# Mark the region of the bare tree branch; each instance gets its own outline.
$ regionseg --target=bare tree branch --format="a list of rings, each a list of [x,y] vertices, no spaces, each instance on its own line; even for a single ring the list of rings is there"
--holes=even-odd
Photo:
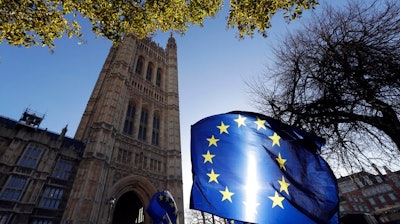
[[[288,35],[281,45],[274,49],[275,65],[268,73],[261,76],[255,81],[247,83],[261,111],[293,125],[297,125],[325,138],[329,149],[325,153],[328,158],[334,159],[338,162],[338,166],[343,164],[350,170],[368,166],[372,162],[382,164],[382,162],[391,163],[400,152],[400,15],[400,2],[393,0],[377,0],[375,1],[349,1],[347,7],[341,8],[326,7],[321,14],[314,14],[313,23],[306,24],[302,29]]]

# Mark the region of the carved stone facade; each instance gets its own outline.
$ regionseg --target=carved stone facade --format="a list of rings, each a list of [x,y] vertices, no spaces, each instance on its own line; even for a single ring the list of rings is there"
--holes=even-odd
[[[65,127],[60,134],[54,133],[38,128],[42,117],[26,111],[18,122],[4,117],[0,117],[0,224],[53,224],[60,223],[73,183],[79,162],[81,160],[84,148],[84,143],[64,136],[67,130]]]
[[[165,50],[157,45],[149,39],[140,40],[133,36],[128,36],[122,44],[111,49],[90,98],[76,133],[75,138],[85,143],[86,147],[83,156],[63,218],[63,223],[129,223],[125,220],[141,219],[143,213],[145,223],[151,223],[151,219],[143,211],[147,206],[153,194],[157,191],[167,190],[171,192],[180,210],[179,215],[180,223],[183,223],[183,200],[180,135],[178,80],[177,59],[177,48],[174,37],[170,37]],[[130,206],[130,215],[123,217],[123,209]],[[125,202],[131,200],[131,204]]]
[[[0,223],[65,224],[90,224],[111,223],[115,224],[152,223],[145,210],[152,196],[158,191],[169,190],[175,199],[178,209],[179,223],[184,224],[182,170],[180,135],[177,51],[175,40],[171,35],[165,49],[159,46],[150,39],[141,40],[132,35],[127,37],[120,45],[112,47],[101,71],[79,125],[74,140],[65,136],[66,128],[58,135],[39,128],[42,117],[26,112],[19,122],[0,117]]]

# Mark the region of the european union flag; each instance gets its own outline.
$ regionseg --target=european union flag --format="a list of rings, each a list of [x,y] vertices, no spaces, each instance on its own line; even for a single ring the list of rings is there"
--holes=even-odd
[[[177,220],[177,214],[178,210],[177,209],[176,204],[172,196],[169,192],[170,191],[164,191],[160,192],[157,192],[153,195],[151,199],[148,207],[146,210],[147,212],[153,220],[153,224],[176,224]]]
[[[324,143],[322,139],[294,127],[286,125],[272,118],[259,114],[248,112],[232,112],[208,117],[191,126],[191,154],[193,178],[193,184],[191,192],[190,208],[207,212],[231,220],[245,222],[266,224],[303,223],[327,223],[331,224],[338,223],[338,193],[336,179],[328,164],[320,157],[319,152]]]

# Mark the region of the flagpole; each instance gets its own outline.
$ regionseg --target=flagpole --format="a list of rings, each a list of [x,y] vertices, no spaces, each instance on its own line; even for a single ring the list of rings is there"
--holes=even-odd
[[[203,220],[203,224],[205,224],[205,216],[203,211],[201,212]]]

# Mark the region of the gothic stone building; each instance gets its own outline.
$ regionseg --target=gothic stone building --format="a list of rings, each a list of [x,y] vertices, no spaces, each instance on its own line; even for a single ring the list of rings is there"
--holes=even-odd
[[[62,134],[57,138],[38,128],[15,129],[17,125],[6,130],[0,130],[0,137],[10,132],[6,137],[2,137],[0,152],[0,223],[70,224],[103,223],[123,224],[132,223],[152,223],[145,210],[151,198],[156,191],[169,190],[177,203],[179,223],[184,223],[179,111],[177,56],[177,46],[173,37],[169,37],[166,49],[160,47],[148,38],[141,40],[130,34],[120,45],[112,47],[101,71],[79,125],[74,139],[65,138]],[[68,173],[68,180],[57,177],[57,172]],[[19,131],[28,133],[18,135]],[[30,163],[29,167],[23,163]]]
[[[38,128],[42,117],[25,110],[23,115],[19,121],[12,120],[7,118],[0,117],[0,224],[17,223],[49,224],[60,222],[68,197],[79,162],[81,160],[84,147],[84,143],[64,136],[67,130],[65,127],[60,135]]]

